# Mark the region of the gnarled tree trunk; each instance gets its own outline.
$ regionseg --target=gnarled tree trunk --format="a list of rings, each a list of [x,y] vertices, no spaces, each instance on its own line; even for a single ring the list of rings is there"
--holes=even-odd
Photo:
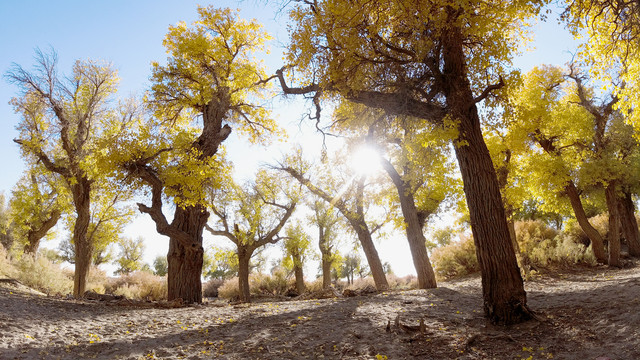
[[[618,198],[619,209],[623,235],[626,240],[628,247],[630,256],[636,257],[640,257],[640,234],[637,221],[635,215],[635,208],[631,193],[625,192]]]
[[[239,289],[240,301],[250,303],[249,273],[249,267],[250,259],[252,255],[253,251],[249,249],[245,246],[238,245],[238,259],[239,263],[238,274],[238,279]]]
[[[297,256],[294,256],[294,274],[296,282],[296,289],[299,295],[304,293],[306,289],[304,281],[304,276],[302,264],[302,260],[299,255],[295,255]]]
[[[168,300],[174,300],[180,298],[185,303],[202,303],[202,289],[201,278],[203,259],[202,232],[209,215],[207,211],[201,206],[192,206],[184,208],[178,206],[175,211],[174,218],[171,226],[189,235],[190,242],[188,245],[174,237],[170,236],[169,248],[167,256],[168,266]]]
[[[56,225],[61,216],[60,210],[56,209],[51,212],[48,219],[43,222],[38,228],[29,230],[27,234],[27,239],[28,243],[24,246],[24,254],[30,254],[34,255],[37,253],[41,239],[46,235],[48,231]]]
[[[91,181],[85,178],[80,178],[77,183],[71,186],[72,195],[77,216],[72,237],[72,241],[75,248],[75,260],[74,283],[73,294],[76,299],[82,297],[86,289],[87,278],[92,261],[93,251],[93,245],[87,237],[88,228],[91,220],[90,207],[90,201]]]
[[[461,172],[467,202],[470,214],[471,226],[482,276],[484,307],[485,314],[493,324],[513,324],[522,322],[531,318],[531,314],[526,302],[526,294],[513,247],[502,202],[497,176],[487,147],[484,141],[480,126],[480,121],[474,97],[467,77],[465,59],[461,34],[459,29],[453,28],[443,35],[443,56],[444,66],[443,71],[446,102],[452,119],[459,122],[459,134],[454,144],[456,155]]]
[[[565,192],[568,196],[577,221],[583,231],[590,240],[593,252],[598,262],[603,264],[607,262],[606,254],[604,248],[604,242],[600,234],[590,223],[587,217],[581,201],[577,188],[571,179],[565,186]]]
[[[620,258],[620,232],[619,230],[620,226],[619,217],[618,198],[616,192],[616,182],[612,180],[605,189],[605,194],[607,206],[609,213],[608,254],[608,263],[610,266],[621,267]]]

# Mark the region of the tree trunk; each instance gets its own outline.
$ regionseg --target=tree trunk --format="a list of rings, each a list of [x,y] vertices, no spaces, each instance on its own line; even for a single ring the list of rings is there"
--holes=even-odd
[[[636,257],[640,257],[640,234],[635,214],[635,207],[630,192],[625,192],[618,198],[619,209],[623,235],[626,240],[628,247],[630,256]]]
[[[169,247],[167,258],[168,264],[168,272],[167,276],[168,288],[168,300],[182,299],[184,303],[202,303],[202,289],[201,278],[203,259],[202,234],[204,227],[209,215],[203,206],[192,206],[184,208],[178,206],[175,211],[173,220],[171,226],[189,235],[191,240],[190,244],[186,246],[176,238],[170,236]]]
[[[577,188],[572,180],[570,180],[565,187],[565,191],[570,200],[573,211],[577,221],[583,231],[590,240],[593,252],[598,262],[603,264],[607,262],[606,254],[604,248],[604,243],[602,237],[596,229],[590,224],[583,207]]]
[[[238,277],[239,291],[240,301],[250,303],[249,273],[249,265],[252,252],[247,249],[241,245],[238,245]]]
[[[478,112],[467,76],[465,58],[460,30],[453,28],[443,35],[443,73],[447,108],[453,120],[459,122],[459,134],[454,144],[464,186],[464,190],[469,210],[472,230],[482,277],[485,316],[494,324],[516,324],[530,319],[532,315],[526,304],[526,294],[510,236],[496,173],[481,131]],[[448,10],[453,13],[453,9]]]
[[[376,288],[379,291],[383,291],[389,288],[382,264],[372,239],[371,234],[366,223],[363,221],[350,221],[357,234],[359,240],[364,252],[373,277]]]
[[[297,256],[297,257],[294,261],[294,272],[296,283],[296,289],[299,295],[304,293],[306,289],[304,281],[304,277],[302,264],[301,260],[299,256]]]
[[[74,204],[77,216],[74,228],[72,239],[75,249],[75,260],[74,283],[73,295],[76,299],[82,297],[85,292],[87,279],[92,260],[93,250],[93,245],[86,236],[91,219],[90,208],[90,200],[91,182],[85,178],[80,178],[77,183],[71,186]]]
[[[619,210],[617,201],[618,197],[616,193],[616,182],[612,180],[605,189],[605,194],[607,206],[609,213],[608,253],[608,262],[609,266],[621,267],[620,258],[620,233]]]
[[[422,229],[423,225],[419,218],[413,194],[408,183],[404,181],[393,165],[388,161],[384,160],[383,165],[384,169],[392,180],[397,190],[406,227],[406,234],[418,280],[418,285],[420,289],[437,288],[435,274],[431,265],[426,247],[426,241]]]
[[[410,198],[404,200],[405,204],[401,206],[406,224],[406,231],[407,239],[409,244],[413,262],[417,275],[419,288],[423,289],[436,288],[437,286],[435,275],[433,268],[430,262],[426,246],[426,239],[422,231],[418,218],[417,210],[413,201],[413,196],[407,196]],[[401,196],[401,203],[403,202]]]
[[[30,230],[27,235],[28,242],[24,248],[24,253],[29,254],[36,255],[39,247],[40,241],[48,232],[52,228],[56,225],[61,216],[61,211],[56,209],[51,212],[48,219],[41,224],[39,228]]]
[[[323,226],[319,226],[319,246],[321,254],[321,258],[322,274],[323,281],[322,285],[323,289],[328,289],[331,285],[331,267],[332,263],[331,259],[332,257],[329,249],[326,243],[325,232]]]

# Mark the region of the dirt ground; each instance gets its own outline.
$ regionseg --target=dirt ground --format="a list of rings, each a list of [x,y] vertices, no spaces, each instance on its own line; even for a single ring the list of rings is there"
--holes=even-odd
[[[60,299],[39,295],[17,285],[5,284],[0,287],[0,359],[357,359],[568,359],[593,360],[640,359],[640,266],[623,269],[602,267],[549,274],[526,282],[529,304],[540,319],[509,327],[492,326],[483,317],[479,276],[441,283],[438,289],[389,292],[368,296],[300,301],[270,302],[234,305],[214,301],[203,305],[171,309]]]

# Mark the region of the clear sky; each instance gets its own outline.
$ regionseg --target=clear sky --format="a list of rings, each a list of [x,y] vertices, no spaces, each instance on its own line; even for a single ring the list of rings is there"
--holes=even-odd
[[[59,71],[64,74],[70,71],[72,63],[77,59],[100,59],[112,62],[119,71],[120,80],[119,95],[140,94],[149,87],[150,61],[162,61],[166,58],[162,41],[169,25],[182,21],[189,23],[197,17],[197,0],[121,0],[99,1],[75,0],[1,0],[0,5],[0,73],[5,74],[13,62],[29,69],[34,63],[34,49],[39,48],[45,52],[54,49],[59,56]],[[18,136],[15,127],[19,120],[8,103],[18,90],[3,79],[0,83],[0,189],[9,198],[11,189],[19,178],[23,168],[17,145],[12,140]],[[549,21],[536,27],[535,51],[527,53],[515,63],[525,71],[537,64],[546,63],[561,65],[568,61],[575,50],[575,44],[566,30],[556,24],[556,15],[552,14]],[[253,1],[213,0],[215,6],[239,8],[243,18],[257,18],[275,38],[271,45],[272,55],[265,60],[272,70],[280,67],[281,45],[287,43],[286,14],[277,15],[277,6],[264,4],[268,1]],[[258,162],[280,158],[282,151],[249,146],[231,137],[227,149],[234,162],[244,176],[252,172]],[[143,236],[147,241],[147,255],[145,259],[149,262],[157,255],[166,255],[168,239],[156,234],[152,222],[145,218],[139,218],[127,231],[127,237]],[[306,145],[310,140],[317,145],[320,139],[316,136],[309,137],[307,128],[300,133],[297,126],[303,108],[298,102],[276,102],[276,113],[282,125],[288,127],[291,138],[297,142],[304,135]],[[402,275],[413,272],[406,242],[400,239],[380,244],[379,251],[383,261],[390,261],[397,274]]]

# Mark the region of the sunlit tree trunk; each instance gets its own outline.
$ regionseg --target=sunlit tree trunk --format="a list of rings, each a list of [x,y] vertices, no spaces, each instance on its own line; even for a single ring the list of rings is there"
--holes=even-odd
[[[239,260],[238,276],[240,301],[245,302],[250,302],[249,274],[249,265],[251,256],[253,251],[250,250],[244,246],[238,244],[238,262]]]
[[[189,236],[190,241],[188,245],[171,236],[170,235],[169,248],[167,256],[168,266],[168,300],[182,299],[185,303],[202,303],[202,289],[201,278],[203,259],[202,235],[203,229],[209,215],[207,211],[201,206],[191,206],[185,208],[177,207],[174,215],[174,219],[171,225]]]
[[[603,264],[607,262],[607,259],[604,247],[604,242],[602,237],[600,234],[590,223],[583,207],[578,190],[573,181],[571,179],[565,187],[565,192],[568,196],[577,221],[583,231],[590,240],[593,252],[598,262]]]
[[[413,193],[410,188],[410,184],[405,182],[389,161],[382,161],[383,167],[393,182],[397,190],[400,202],[402,212],[406,227],[406,234],[418,280],[418,286],[422,289],[435,288],[437,285],[434,271],[429,259],[428,253],[426,247],[426,239],[423,233],[423,225],[420,220]]]
[[[85,292],[88,274],[92,263],[93,247],[90,241],[87,237],[88,228],[91,220],[90,207],[90,201],[91,181],[85,178],[80,178],[77,184],[71,185],[74,205],[76,210],[77,218],[74,227],[72,239],[75,249],[75,265],[73,294],[75,298],[81,298]]]
[[[296,289],[299,295],[304,293],[306,289],[304,281],[304,276],[302,264],[302,260],[298,253],[293,255],[294,269],[294,274],[296,282]]]
[[[321,254],[321,265],[322,269],[323,289],[328,289],[331,285],[331,277],[332,255],[329,247],[327,244],[327,240],[325,236],[324,226],[319,226],[319,246]]]
[[[612,180],[605,189],[605,194],[607,206],[609,213],[609,222],[608,245],[608,263],[610,266],[621,267],[620,258],[620,230],[618,199],[616,192],[616,182]]]
[[[447,106],[453,119],[459,122],[459,135],[454,144],[457,158],[461,173],[471,221],[471,226],[482,276],[483,293],[485,314],[494,324],[514,324],[530,319],[531,314],[527,306],[522,277],[518,268],[499,188],[497,177],[489,152],[483,138],[477,109],[467,76],[462,37],[459,29],[454,28],[443,35],[444,86]]]
[[[625,192],[619,197],[618,201],[621,221],[623,235],[626,240],[628,247],[630,256],[639,257],[640,255],[640,235],[637,221],[635,215],[635,208],[631,193]]]

